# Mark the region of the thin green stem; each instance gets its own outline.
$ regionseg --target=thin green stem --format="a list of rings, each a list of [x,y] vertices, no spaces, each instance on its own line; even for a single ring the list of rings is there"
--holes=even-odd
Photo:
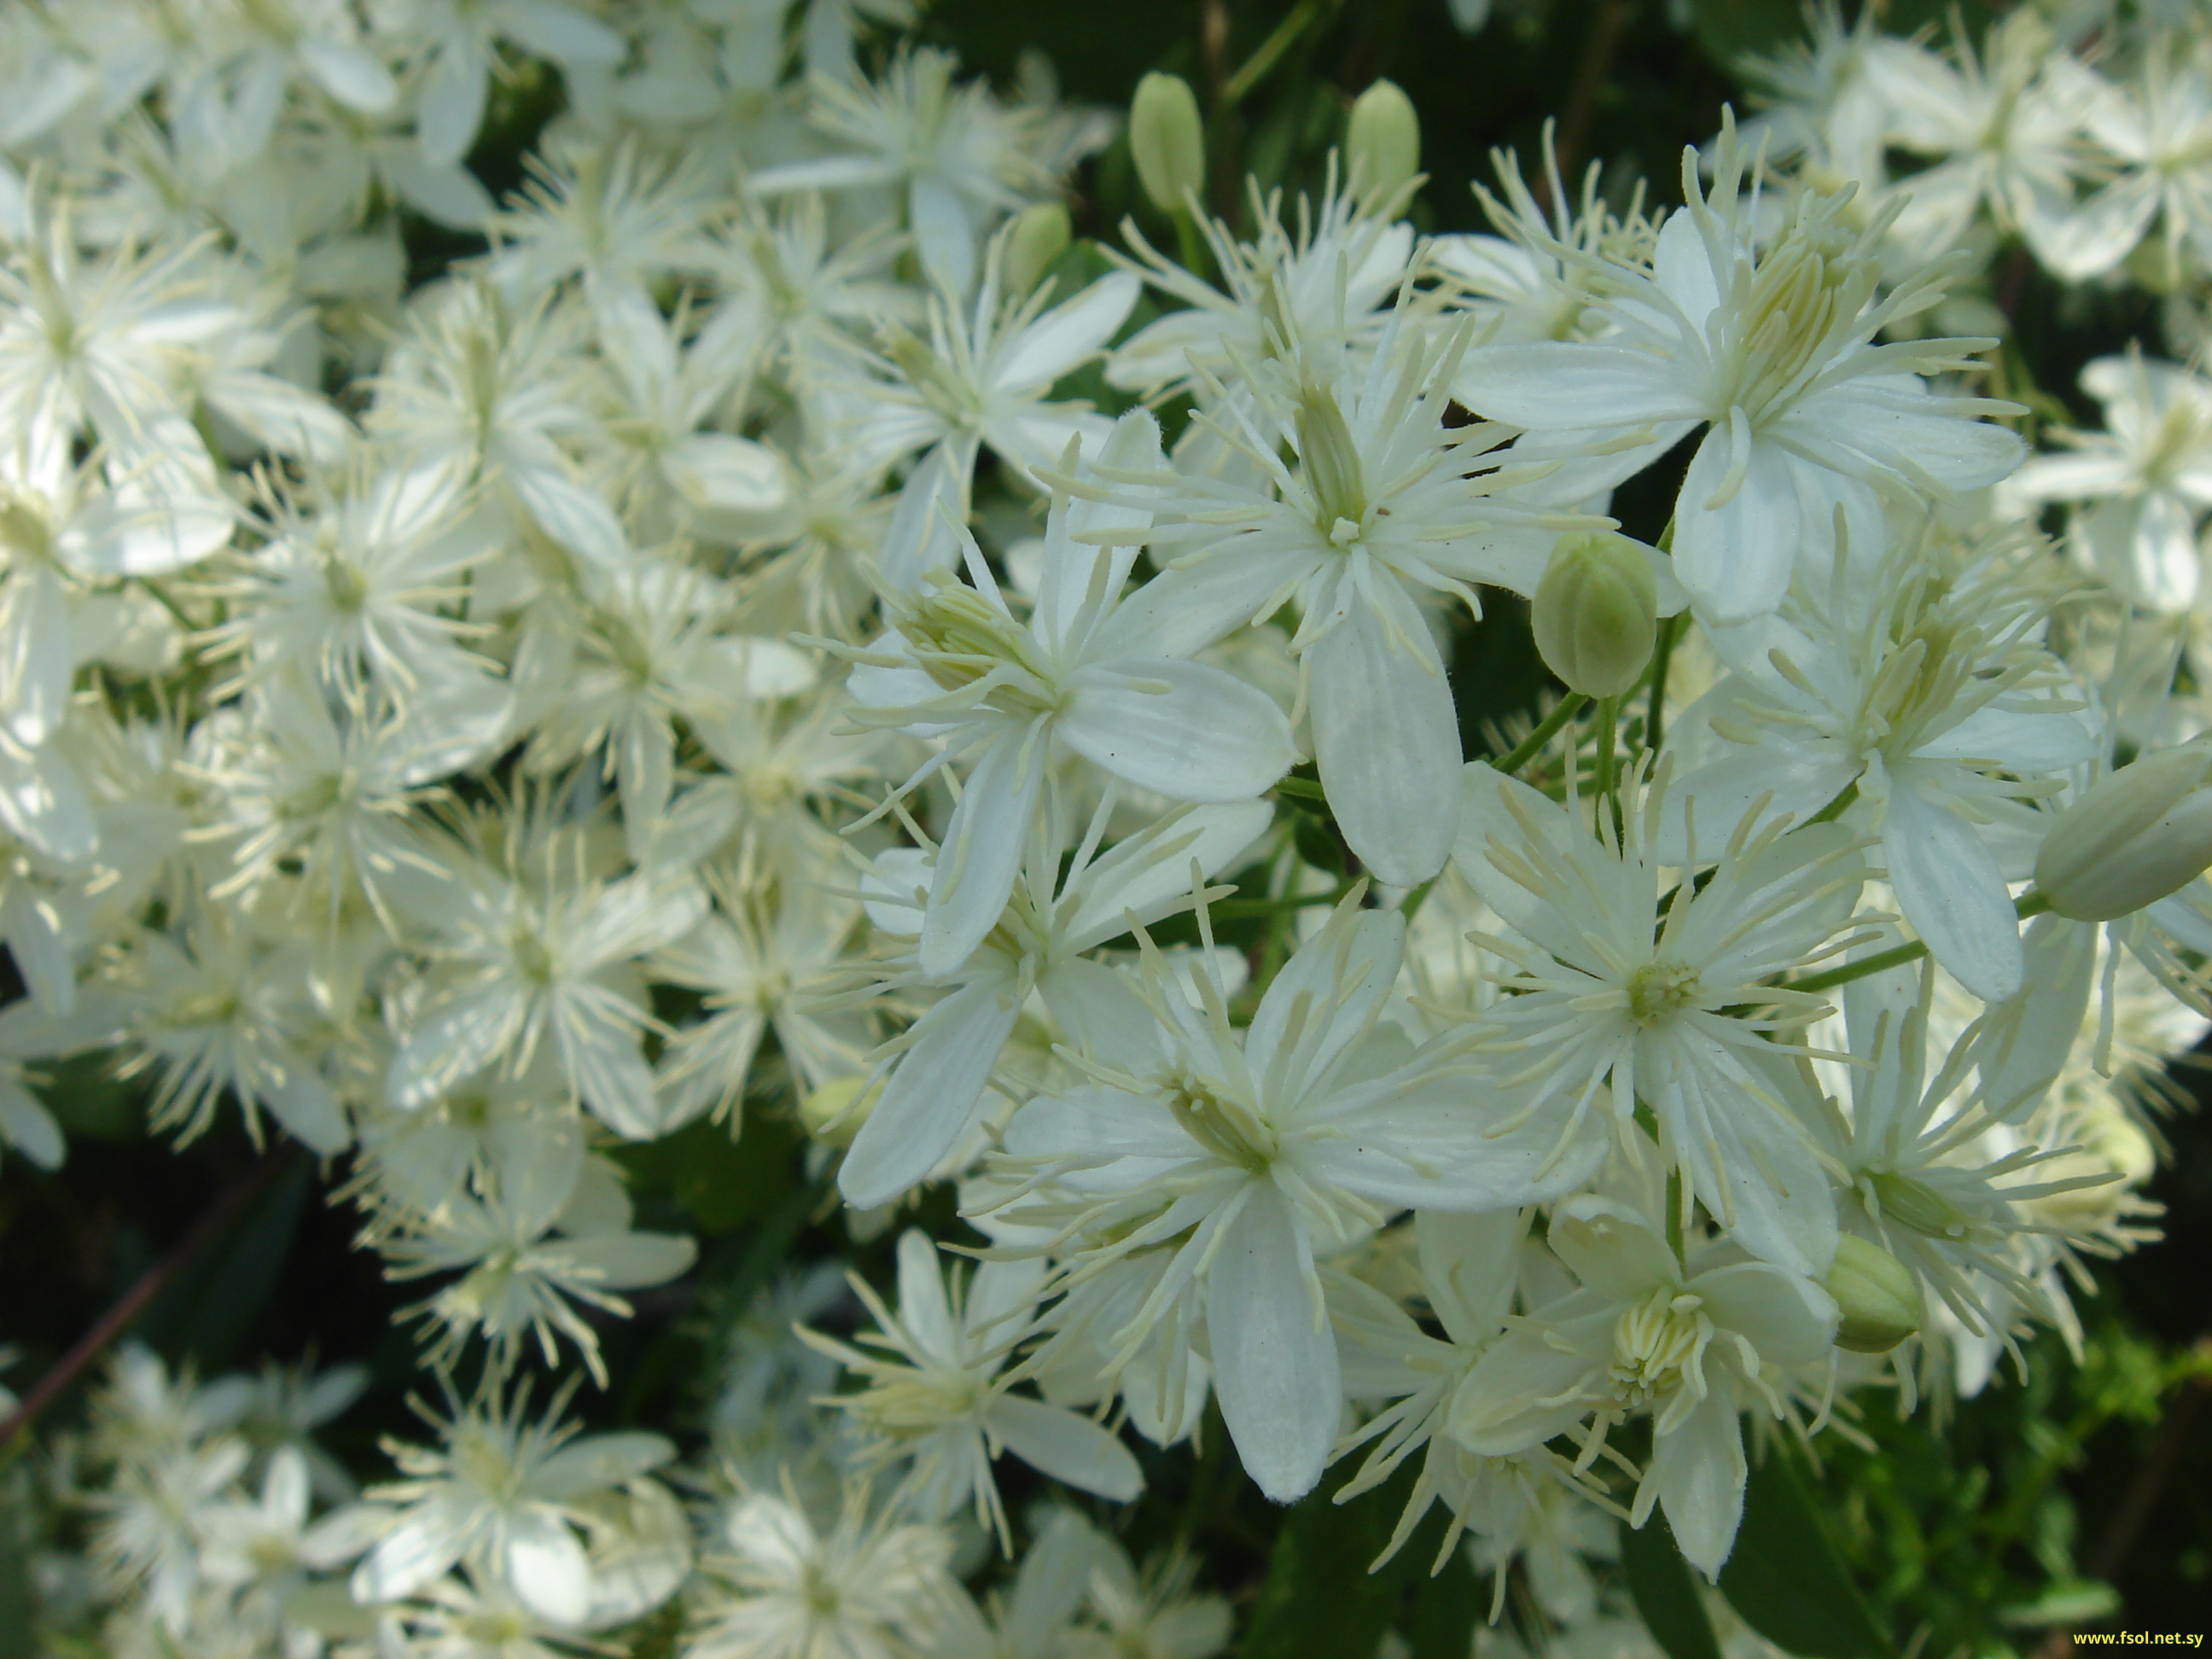
[[[1600,700],[1597,711],[1598,744],[1595,781],[1599,799],[1610,809],[1618,835],[1621,817],[1618,796],[1618,769],[1617,741],[1620,699],[1614,696]]]
[[[1277,781],[1273,787],[1275,793],[1297,799],[1326,801],[1326,792],[1318,781],[1287,775]]]
[[[1269,898],[1227,900],[1210,906],[1211,915],[1234,917],[1268,915],[1316,906],[1333,906],[1349,896],[1357,884],[1347,884],[1325,893],[1288,895]]]
[[[1323,11],[1322,0],[1301,0],[1246,60],[1223,82],[1218,103],[1224,108],[1234,106],[1260,82],[1300,35]]]
[[[1194,214],[1187,207],[1176,210],[1173,217],[1177,240],[1180,261],[1186,270],[1194,276],[1204,277],[1212,266],[1205,243],[1199,232]]]
[[[1848,783],[1818,811],[1806,821],[1806,826],[1833,821],[1851,805],[1857,797],[1856,780]]]
[[[1517,772],[1539,753],[1555,734],[1575,718],[1589,700],[1582,693],[1570,692],[1548,713],[1528,736],[1505,756],[1489,762],[1495,769],[1510,775]]]
[[[1681,1175],[1679,1165],[1669,1170],[1667,1178],[1664,1224],[1667,1242],[1680,1267],[1686,1270],[1686,1249]]]
[[[1785,981],[1788,989],[1811,992],[1826,990],[1921,958],[1928,953],[1924,941],[1914,940],[1822,972]],[[2023,921],[2050,909],[2048,897],[2033,890],[2018,898],[2014,906],[2016,915]]]
[[[1664,701],[1674,648],[1690,620],[1686,610],[1661,622],[1649,677],[1649,697],[1644,742],[1645,752],[1657,751],[1663,740]]]

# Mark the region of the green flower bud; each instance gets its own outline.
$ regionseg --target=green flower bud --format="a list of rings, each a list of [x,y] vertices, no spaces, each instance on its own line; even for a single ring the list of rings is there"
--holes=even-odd
[[[1391,81],[1378,78],[1355,100],[1350,112],[1345,148],[1346,163],[1354,187],[1364,194],[1388,196],[1395,192],[1419,171],[1420,137],[1418,115],[1405,92]]]
[[[1532,601],[1532,623],[1537,647],[1548,667],[1571,690],[1594,698],[1618,696],[1635,685],[1650,659],[1656,641],[1657,586],[1644,544],[1611,532],[1571,532],[1559,537]]]
[[[1156,71],[1146,74],[1139,82],[1132,99],[1128,140],[1140,181],[1154,204],[1171,215],[1187,210],[1187,198],[1204,189],[1205,175],[1203,128],[1195,98],[1188,82],[1178,76]]]
[[[803,1097],[798,1112],[803,1127],[814,1139],[833,1146],[848,1146],[866,1121],[883,1090],[880,1083],[870,1087],[865,1076],[857,1074],[833,1079]]]
[[[1923,1294],[1917,1277],[1893,1255],[1863,1238],[1846,1233],[1838,1239],[1836,1255],[1825,1285],[1838,1304],[1840,1316],[1835,1346],[1854,1352],[1877,1353],[1889,1351],[1920,1328],[1925,1314]]]
[[[1024,295],[1034,289],[1048,266],[1068,245],[1071,239],[1071,220],[1066,207],[1056,201],[1032,204],[1013,218],[1008,225],[1002,270],[1005,292],[1013,295]]]
[[[2212,863],[2212,750],[2193,744],[2148,756],[2101,780],[2057,816],[2045,837],[2035,867],[2035,884],[2057,914],[2079,921],[2102,921],[2125,916],[2180,889]]]

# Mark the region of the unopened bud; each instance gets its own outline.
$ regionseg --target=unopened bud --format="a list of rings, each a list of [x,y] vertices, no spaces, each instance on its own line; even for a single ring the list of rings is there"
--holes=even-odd
[[[867,1119],[883,1090],[880,1082],[871,1086],[864,1075],[834,1078],[803,1097],[798,1110],[803,1127],[816,1139],[834,1146],[848,1146]]]
[[[2035,866],[2035,884],[2056,913],[2081,921],[2104,921],[2124,916],[2175,892],[2212,864],[2212,749],[2192,744],[2148,756],[2100,781],[2057,817],[2045,836]]]
[[[1418,116],[1408,97],[1394,82],[1378,78],[1354,102],[1350,112],[1346,142],[1346,161],[1354,186],[1363,193],[1386,196],[1394,193],[1419,170],[1420,137]]]
[[[1866,1239],[1846,1233],[1838,1238],[1837,1251],[1825,1285],[1838,1305],[1839,1321],[1835,1346],[1851,1352],[1867,1353],[1887,1352],[1920,1328],[1924,1316],[1924,1302],[1917,1277],[1893,1255]]]
[[[1195,98],[1188,83],[1178,76],[1157,71],[1146,74],[1139,83],[1132,100],[1129,129],[1130,149],[1142,185],[1154,204],[1170,214],[1185,212],[1189,197],[1203,190],[1205,177],[1203,128]]]
[[[1047,268],[1068,245],[1071,239],[1071,220],[1066,207],[1056,201],[1032,204],[1013,218],[1007,229],[1003,266],[1004,289],[1012,295],[1024,295],[1033,290]]]
[[[1560,537],[1534,595],[1531,617],[1535,641],[1546,665],[1571,690],[1594,698],[1616,697],[1634,687],[1650,659],[1656,640],[1657,586],[1644,544],[1611,532],[1571,532]]]

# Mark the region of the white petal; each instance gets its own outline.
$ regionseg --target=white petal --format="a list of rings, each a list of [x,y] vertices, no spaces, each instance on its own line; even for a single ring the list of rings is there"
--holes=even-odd
[[[357,111],[374,113],[390,108],[398,97],[398,86],[382,62],[368,51],[338,41],[303,37],[297,46],[301,63],[321,87],[335,100]]]
[[[1807,531],[1789,458],[1778,446],[1753,440],[1749,445],[1747,471],[1733,495],[1717,507],[1707,505],[1723,486],[1732,463],[1729,428],[1723,424],[1708,433],[1691,461],[1678,497],[1674,556],[1676,576],[1698,603],[1701,612],[1722,622],[1736,621],[1776,609],[1787,589],[1791,568]]]
[[[1271,1500],[1285,1504],[1301,1497],[1317,1483],[1335,1436],[1342,1404],[1338,1358],[1333,1334],[1316,1313],[1310,1246],[1283,1196],[1270,1184],[1252,1190],[1242,1212],[1231,1222],[1208,1275],[1207,1326],[1215,1387],[1227,1426],[1247,1472]]]
[[[526,1489],[532,1497],[556,1503],[623,1484],[674,1459],[675,1447],[660,1435],[637,1430],[590,1435],[572,1443],[546,1459],[530,1479]]]
[[[1456,399],[1480,416],[1534,430],[1636,426],[1645,422],[1701,418],[1708,414],[1694,396],[1690,379],[1676,364],[1656,354],[1614,346],[1561,342],[1540,342],[1478,349],[1467,353],[1453,387]]]
[[[1171,799],[1216,803],[1245,800],[1266,792],[1297,758],[1288,721],[1273,699],[1222,669],[1186,659],[1125,658],[1080,669],[1067,683],[1073,697],[1054,724],[1054,733],[1066,744],[1113,775]]]
[[[1102,348],[1127,318],[1141,289],[1140,280],[1126,270],[1104,276],[1073,298],[1038,316],[1015,339],[1006,357],[997,366],[994,380],[1003,389],[1046,388]]]
[[[1741,1516],[1746,1468],[1737,1412],[1726,1390],[1716,1389],[1668,1433],[1658,1437],[1647,1480],[1657,1482],[1660,1503],[1685,1558],[1711,1579],[1730,1553]]]
[[[548,1510],[532,1508],[513,1517],[507,1524],[504,1564],[509,1586],[526,1607],[555,1624],[575,1626],[587,1615],[591,1602],[590,1561],[581,1544],[567,1523]]]
[[[1926,943],[1931,955],[1966,988],[1986,1001],[2003,1001],[2020,989],[2025,968],[2017,916],[1998,865],[1972,823],[1918,793],[1902,778],[1892,788],[1881,848],[1903,915]]]
[[[695,505],[743,514],[763,514],[781,506],[789,494],[782,459],[765,445],[724,433],[696,433],[678,442],[662,459],[663,472],[682,494]]]
[[[1133,1456],[1117,1437],[1092,1419],[1069,1410],[1018,1395],[1006,1394],[993,1402],[986,1416],[986,1425],[1017,1457],[1054,1480],[1117,1502],[1133,1501],[1143,1489],[1142,1474]]]
[[[1370,606],[1355,602],[1344,617],[1306,651],[1311,687],[1310,712],[1318,768],[1328,802],[1350,848],[1377,878],[1399,887],[1412,887],[1437,874],[1453,847],[1458,817],[1462,757],[1456,710],[1442,666],[1419,659],[1391,636]],[[1426,624],[1393,580],[1378,580],[1377,594],[1395,597],[1392,623],[1425,641]]]
[[[1002,917],[1019,872],[1044,776],[1048,726],[1041,720],[1025,727],[1007,729],[985,746],[965,781],[963,794],[948,823],[935,864],[918,949],[923,974],[938,978],[957,970]]]
[[[603,497],[549,467],[511,468],[506,476],[515,495],[547,535],[574,555],[606,571],[620,570],[629,563],[629,549],[620,524]]]
[[[459,164],[471,147],[483,120],[490,67],[483,52],[472,43],[450,37],[443,41],[424,76],[417,100],[416,128],[418,145],[426,161],[435,167]]]
[[[1012,1030],[1018,1011],[1011,988],[994,976],[967,986],[930,1009],[916,1026],[917,1037],[884,1084],[884,1093],[861,1127],[839,1172],[839,1188],[848,1202],[860,1209],[884,1205],[920,1181],[948,1154],[976,1119],[986,1083]]]

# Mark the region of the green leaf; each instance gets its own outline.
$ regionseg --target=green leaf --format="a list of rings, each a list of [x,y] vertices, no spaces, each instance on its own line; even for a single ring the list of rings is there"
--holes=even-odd
[[[1735,1610],[1758,1632],[1790,1652],[1818,1659],[1887,1659],[1893,1650],[1839,1552],[1822,1525],[1809,1492],[1788,1455],[1772,1447],[1751,1472],[1747,1486],[1743,1516],[1734,1549],[1718,1579],[1719,1588]]]
[[[787,1120],[769,1112],[749,1113],[740,1139],[733,1139],[729,1127],[702,1118],[657,1141],[620,1146],[612,1154],[629,1176],[634,1196],[664,1193],[686,1211],[699,1231],[711,1237],[733,1232],[805,1182],[796,1168],[799,1139]]]
[[[290,1258],[293,1242],[317,1182],[313,1164],[302,1157],[276,1176],[203,1252],[179,1272],[153,1302],[136,1328],[136,1338],[173,1358],[190,1358],[206,1374],[224,1368],[246,1351],[256,1326],[270,1301]]]
[[[1692,1568],[1681,1554],[1662,1513],[1655,1508],[1644,1528],[1636,1529],[1622,1523],[1620,1556],[1633,1601],[1650,1635],[1670,1659],[1720,1659],[1720,1649]]]
[[[1395,1510],[1382,1514],[1387,1487],[1341,1507],[1332,1504],[1324,1487],[1310,1494],[1285,1514],[1270,1556],[1267,1576],[1253,1613],[1242,1652],[1246,1659],[1306,1659],[1314,1655],[1372,1655],[1391,1624],[1402,1588],[1395,1574],[1370,1574],[1365,1570],[1384,1545]]]
[[[1285,1512],[1242,1649],[1242,1659],[1313,1659],[1313,1656],[1359,1659],[1375,1653],[1387,1632],[1411,1632],[1416,1659],[1465,1655],[1474,1626],[1478,1592],[1461,1550],[1437,1580],[1427,1576],[1441,1540],[1442,1512],[1432,1510],[1398,1554],[1378,1571],[1367,1571],[1391,1535],[1414,1484],[1415,1471],[1409,1462],[1382,1486],[1340,1506],[1331,1500],[1328,1483]]]
[[[1805,39],[1804,10],[1797,0],[1692,0],[1692,24],[1696,37],[1713,62],[1725,69],[1734,70],[1746,56],[1767,56],[1786,44]]]
[[[30,1560],[33,1549],[32,1524],[36,1510],[24,1480],[17,1475],[5,1491],[4,1501],[0,1501],[0,1659],[33,1659],[37,1650],[33,1632],[34,1601],[30,1574]]]
[[[2106,1618],[2122,1610],[2122,1599],[2112,1585],[2095,1580],[2073,1579],[2057,1581],[2029,1601],[2002,1608],[1997,1615],[2001,1623],[2010,1627],[2031,1629],[2087,1623]]]

